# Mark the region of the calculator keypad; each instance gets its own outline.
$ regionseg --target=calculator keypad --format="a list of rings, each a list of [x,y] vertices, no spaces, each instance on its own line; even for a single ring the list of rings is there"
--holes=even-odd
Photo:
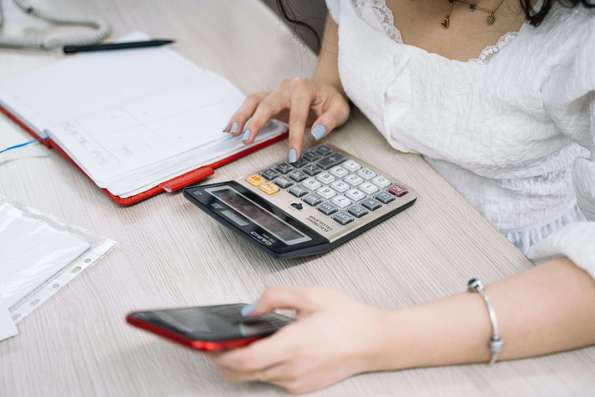
[[[267,169],[261,172],[261,175],[267,179],[268,180],[272,180],[279,176],[280,174],[279,172],[271,168],[269,169]]]
[[[293,185],[289,190],[290,193],[296,197],[300,198],[304,196],[309,193],[309,190],[299,185]]]
[[[318,180],[324,184],[329,184],[335,181],[335,177],[328,172],[323,172],[316,176],[317,181]]]
[[[345,208],[352,204],[352,201],[350,200],[346,197],[342,195],[338,195],[332,199],[332,202],[340,208]]]
[[[295,183],[294,182],[287,178],[283,176],[278,176],[274,181],[275,184],[280,187],[284,189],[293,185]]]
[[[313,191],[321,187],[322,185],[322,183],[318,181],[314,178],[309,178],[302,183],[303,186]]]
[[[327,186],[324,186],[320,188],[315,192],[325,199],[329,199],[336,195],[337,193],[331,188]]]
[[[269,195],[272,195],[278,192],[279,191],[279,187],[276,185],[270,182],[268,182],[259,186],[259,189],[265,193]]]
[[[279,164],[274,168],[277,170],[277,171],[283,174],[286,174],[294,169],[294,167],[289,164],[290,163],[284,162]]]
[[[291,205],[301,205],[302,202],[328,216],[340,225],[346,225],[392,203],[397,197],[405,196],[408,192],[406,187],[393,183],[387,178],[364,166],[357,161],[337,152],[325,145],[320,145],[305,152],[301,159],[293,163],[283,162],[246,178],[246,182],[268,195],[274,195],[284,188],[292,196],[294,201]]]
[[[350,208],[348,212],[357,218],[359,218],[367,214],[368,212],[363,206],[359,205],[355,205]]]
[[[308,175],[304,172],[300,170],[295,170],[291,172],[287,175],[296,182],[300,182],[308,178]]]
[[[246,178],[246,181],[253,186],[257,187],[263,183],[266,182],[265,178],[264,178],[260,175],[250,175],[250,176]]]
[[[342,225],[346,225],[354,220],[353,216],[352,216],[345,212],[341,211],[342,212],[338,212],[332,216],[333,219]]]
[[[353,188],[345,192],[345,196],[350,199],[354,201],[359,201],[367,197],[366,196],[362,191],[361,191],[356,188]]]
[[[309,194],[303,198],[303,201],[310,205],[311,206],[315,206],[321,203],[323,200],[320,196],[315,193],[311,193]]]

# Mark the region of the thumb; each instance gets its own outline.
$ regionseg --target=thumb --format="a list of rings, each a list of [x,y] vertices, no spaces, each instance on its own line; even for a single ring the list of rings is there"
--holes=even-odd
[[[288,287],[274,287],[264,291],[259,300],[255,303],[242,308],[242,314],[245,316],[257,316],[269,313],[276,309],[286,309],[295,310],[299,315],[316,310],[315,306],[310,299],[306,288]]]

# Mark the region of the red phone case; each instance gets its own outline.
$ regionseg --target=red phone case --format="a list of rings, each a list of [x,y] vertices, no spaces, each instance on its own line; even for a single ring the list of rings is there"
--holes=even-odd
[[[233,349],[249,345],[262,337],[253,337],[220,341],[209,341],[188,339],[182,335],[161,327],[155,325],[149,322],[142,320],[131,315],[126,315],[126,321],[133,326],[140,328],[180,344],[195,350],[211,352]]]

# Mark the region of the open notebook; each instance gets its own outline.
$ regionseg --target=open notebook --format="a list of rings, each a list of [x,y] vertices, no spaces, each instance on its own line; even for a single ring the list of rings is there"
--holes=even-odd
[[[228,81],[214,73],[200,68],[172,50],[165,48],[146,49],[80,54],[10,80],[0,85],[0,109],[20,125],[71,160],[116,202],[123,205],[130,205],[164,191],[173,191],[197,182],[211,174],[215,168],[283,138],[287,129],[285,124],[274,120],[258,136],[256,142],[247,148],[240,139],[221,132],[233,113],[243,101],[244,95]],[[145,39],[144,35],[135,34],[125,39],[130,40]]]

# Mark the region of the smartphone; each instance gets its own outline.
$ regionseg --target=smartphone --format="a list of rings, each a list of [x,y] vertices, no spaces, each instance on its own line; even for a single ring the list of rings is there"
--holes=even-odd
[[[241,314],[241,308],[246,305],[243,303],[168,309],[158,310],[136,311],[126,315],[126,320],[129,324],[173,341],[195,350],[204,351],[219,351],[237,348],[248,345],[259,339],[270,335],[291,322],[291,318],[275,313],[254,317],[246,317]]]

